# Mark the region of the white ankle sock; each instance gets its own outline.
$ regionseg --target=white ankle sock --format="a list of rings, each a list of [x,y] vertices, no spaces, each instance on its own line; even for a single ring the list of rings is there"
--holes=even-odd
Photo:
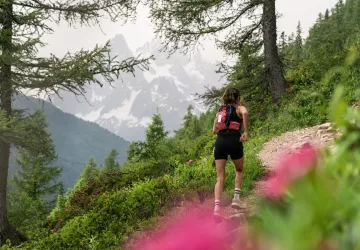
[[[219,211],[220,209],[220,200],[215,200],[215,206],[214,211]]]
[[[234,199],[239,199],[240,197],[241,189],[239,188],[235,188],[234,197]]]

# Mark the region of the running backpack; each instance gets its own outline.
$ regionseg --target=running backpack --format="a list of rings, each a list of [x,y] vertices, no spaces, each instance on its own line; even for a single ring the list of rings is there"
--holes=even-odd
[[[234,111],[236,115],[236,108],[231,105],[225,105],[221,106],[216,115],[216,123],[215,123],[219,131],[228,129],[235,130],[240,130],[241,123],[240,123],[236,121],[231,121],[231,118]]]

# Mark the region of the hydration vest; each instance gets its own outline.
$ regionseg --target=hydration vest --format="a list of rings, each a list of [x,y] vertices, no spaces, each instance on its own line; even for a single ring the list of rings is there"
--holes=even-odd
[[[216,115],[216,125],[219,131],[224,130],[228,130],[226,129],[240,131],[241,123],[241,122],[233,120],[232,119],[232,118],[234,114],[237,116],[236,109],[233,105],[222,105],[218,111]]]

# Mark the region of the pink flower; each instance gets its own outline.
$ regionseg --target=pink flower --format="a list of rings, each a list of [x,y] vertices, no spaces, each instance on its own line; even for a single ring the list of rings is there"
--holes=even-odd
[[[308,143],[307,143],[298,148],[295,152],[291,152],[287,154],[280,160],[279,164],[276,169],[271,176],[266,182],[264,193],[265,196],[270,199],[274,199],[283,197],[291,183],[296,180],[301,178],[313,169],[315,168],[318,156],[318,151],[314,148]]]
[[[214,250],[225,249],[225,247],[230,240],[226,238],[226,231],[224,227],[219,227],[214,221],[212,217],[212,210],[198,212],[195,208],[193,209],[189,209],[184,218],[177,218],[167,225],[162,231],[139,246],[135,249],[150,250]],[[236,240],[232,238],[231,240]]]

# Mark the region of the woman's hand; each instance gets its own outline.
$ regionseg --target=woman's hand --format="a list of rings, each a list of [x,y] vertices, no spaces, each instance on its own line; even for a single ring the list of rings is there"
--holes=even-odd
[[[247,141],[248,137],[248,133],[246,132],[244,132],[240,138],[240,142]]]

